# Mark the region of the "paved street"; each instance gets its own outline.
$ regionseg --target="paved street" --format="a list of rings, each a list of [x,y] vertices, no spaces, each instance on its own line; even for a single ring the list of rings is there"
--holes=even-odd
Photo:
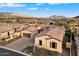
[[[13,42],[5,46],[7,47],[15,50],[20,51],[27,47],[28,46],[33,46],[33,40],[25,37],[21,37],[23,38],[20,38]]]
[[[76,42],[77,44],[78,40],[77,43],[74,37],[74,33],[72,36],[72,41],[71,52],[71,56],[77,56],[77,51],[75,50],[77,49]],[[79,44],[79,43],[78,42],[78,44]]]
[[[1,47],[0,45],[0,56],[29,56],[31,55],[20,52],[13,50],[5,47]]]

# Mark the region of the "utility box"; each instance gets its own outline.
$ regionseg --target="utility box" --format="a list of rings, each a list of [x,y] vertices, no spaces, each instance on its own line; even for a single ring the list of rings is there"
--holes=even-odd
[[[67,42],[66,44],[66,48],[71,48],[71,42]]]

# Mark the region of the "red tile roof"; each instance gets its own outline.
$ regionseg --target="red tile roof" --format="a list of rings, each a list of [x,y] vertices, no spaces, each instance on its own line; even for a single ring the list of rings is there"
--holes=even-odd
[[[58,41],[63,41],[64,36],[65,32],[65,30],[58,28],[49,28],[43,31],[37,35],[35,36],[37,37],[41,36],[48,35],[53,38],[60,40]]]
[[[63,41],[63,39],[65,32],[64,30],[57,28],[53,28],[55,29],[52,29],[46,33],[48,35],[61,41]]]
[[[25,29],[28,30],[32,32],[37,31],[37,27],[32,25],[29,26]]]

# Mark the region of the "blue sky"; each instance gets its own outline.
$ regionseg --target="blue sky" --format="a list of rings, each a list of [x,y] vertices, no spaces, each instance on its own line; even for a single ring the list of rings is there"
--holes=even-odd
[[[61,15],[70,17],[79,15],[79,3],[0,3],[0,12],[9,12],[18,13],[26,15],[39,16],[46,16],[57,15]]]

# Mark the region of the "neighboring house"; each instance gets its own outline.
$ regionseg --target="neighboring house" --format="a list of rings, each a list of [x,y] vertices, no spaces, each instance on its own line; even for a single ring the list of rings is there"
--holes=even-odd
[[[32,25],[28,25],[24,31],[21,31],[21,36],[24,37],[33,38],[38,32],[37,26]]]
[[[49,28],[41,32],[37,35],[35,37],[35,44],[33,44],[37,47],[43,48],[47,49],[51,51],[56,51],[60,53],[62,53],[62,45],[65,32],[63,29],[55,28]]]
[[[14,32],[13,27],[10,25],[1,25],[0,28],[0,40],[10,38]]]
[[[13,27],[15,32],[19,32],[25,29],[25,25],[21,24],[13,24]]]
[[[17,37],[21,35],[21,31],[20,33],[21,27],[23,29],[22,25],[18,25],[8,24],[2,24],[4,25],[0,25],[0,41],[4,40],[7,41],[8,41]],[[15,30],[16,28],[16,32]]]

